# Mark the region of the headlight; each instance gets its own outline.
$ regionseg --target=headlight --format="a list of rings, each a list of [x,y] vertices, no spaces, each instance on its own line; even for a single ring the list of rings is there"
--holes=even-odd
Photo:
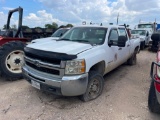
[[[83,59],[81,60],[77,60],[67,61],[66,64],[65,70],[65,74],[71,74],[69,75],[74,74],[81,74],[85,73],[85,60]]]

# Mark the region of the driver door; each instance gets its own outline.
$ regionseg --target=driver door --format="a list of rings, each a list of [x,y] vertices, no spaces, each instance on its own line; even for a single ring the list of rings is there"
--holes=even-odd
[[[119,57],[120,58],[119,50],[118,52],[119,47],[117,46],[118,40],[118,35],[119,37],[117,28],[112,28],[110,31],[108,39],[108,42],[109,48],[107,53],[109,53],[109,58],[113,61],[109,63],[109,68],[110,66],[112,70],[113,67],[113,69],[119,65],[120,63],[119,59],[120,61]],[[112,42],[115,44],[110,46],[109,43]]]

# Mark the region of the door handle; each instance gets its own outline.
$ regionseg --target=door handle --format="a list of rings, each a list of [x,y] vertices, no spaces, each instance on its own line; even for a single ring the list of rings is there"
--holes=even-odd
[[[127,47],[131,46],[129,45],[128,43]]]
[[[120,50],[122,50],[122,48],[117,49]]]

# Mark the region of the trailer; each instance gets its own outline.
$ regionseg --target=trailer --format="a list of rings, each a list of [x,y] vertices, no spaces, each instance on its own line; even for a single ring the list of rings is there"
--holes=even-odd
[[[52,29],[46,28],[25,28],[27,29],[22,29],[22,33],[24,38],[28,38],[30,41],[35,39],[40,38],[50,37],[57,29],[53,28]]]

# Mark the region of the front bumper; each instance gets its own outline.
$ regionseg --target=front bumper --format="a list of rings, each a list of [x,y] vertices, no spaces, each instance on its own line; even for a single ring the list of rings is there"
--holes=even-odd
[[[63,76],[62,78],[54,76],[54,75],[49,74],[41,72],[38,71],[27,66],[23,66],[22,69],[24,78],[30,83],[31,83],[31,80],[40,83],[40,89],[45,91],[50,92],[54,94],[66,96],[76,96],[84,94],[86,92],[88,81],[88,73],[83,74],[81,75],[67,76]]]

